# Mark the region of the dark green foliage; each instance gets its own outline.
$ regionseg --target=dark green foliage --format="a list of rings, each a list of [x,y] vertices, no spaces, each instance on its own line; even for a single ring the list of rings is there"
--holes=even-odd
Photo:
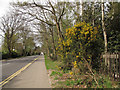
[[[2,52],[2,59],[5,59],[10,58],[9,54],[5,52]]]
[[[118,2],[113,2],[115,3],[110,3],[110,6],[108,16],[109,14],[108,22],[107,22],[108,24],[107,29],[108,27],[108,32],[107,30],[108,36],[108,48],[109,52],[116,52],[120,51],[120,3]]]
[[[22,56],[18,54],[20,53],[18,53],[13,51],[11,55],[11,57],[8,52],[2,52],[2,59],[15,58]]]

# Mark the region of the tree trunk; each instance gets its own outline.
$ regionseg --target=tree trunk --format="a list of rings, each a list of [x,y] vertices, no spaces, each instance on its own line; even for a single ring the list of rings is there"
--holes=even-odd
[[[105,48],[105,53],[107,53],[107,36],[105,28],[104,17],[104,1],[102,4],[102,26],[104,38]]]
[[[92,23],[94,27],[94,19],[95,17],[94,12],[95,14],[94,9],[94,2],[93,0],[92,9],[92,20],[93,18]]]
[[[61,31],[59,22],[56,22],[56,23],[58,34],[59,39],[60,39],[64,40],[64,36],[63,36]]]
[[[9,57],[13,56],[12,55],[11,46],[11,42],[9,38],[7,38],[7,48],[9,52]]]
[[[105,55],[107,52],[107,34],[105,29],[104,16],[104,4],[103,0],[102,1],[101,7],[102,11],[102,26],[104,39],[104,43],[105,47],[104,45],[105,51]],[[105,65],[107,65],[107,58],[105,58]]]
[[[81,19],[81,21],[83,21],[83,17],[82,19],[83,13],[83,4],[82,0],[80,0],[80,4],[81,10],[80,9],[81,13],[80,11]]]
[[[47,50],[47,54],[49,58],[50,55],[49,46],[48,40],[46,40],[47,48],[46,46]]]
[[[11,57],[12,56],[12,52],[10,46],[11,45],[8,45],[9,57]]]
[[[54,38],[53,29],[52,27],[50,30],[52,37],[52,41],[53,49],[53,53],[54,55],[53,54],[54,59],[57,59],[56,50]]]

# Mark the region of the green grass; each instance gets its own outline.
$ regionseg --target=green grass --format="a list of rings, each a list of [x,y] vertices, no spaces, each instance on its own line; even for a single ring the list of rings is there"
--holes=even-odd
[[[59,78],[57,76],[53,79],[55,80],[58,80]]]
[[[51,59],[47,59],[49,58],[45,55],[45,62],[46,68],[47,70],[52,69],[53,70],[57,70],[56,64],[57,66],[58,64],[58,62],[50,60]]]
[[[64,75],[63,74],[57,71],[52,71],[52,72],[50,76],[59,75],[60,77]]]

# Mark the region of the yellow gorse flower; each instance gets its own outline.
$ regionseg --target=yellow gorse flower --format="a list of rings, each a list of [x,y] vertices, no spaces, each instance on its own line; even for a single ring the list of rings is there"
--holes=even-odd
[[[71,75],[73,75],[73,72],[68,73]]]
[[[75,68],[77,68],[77,61],[73,62],[74,69]]]
[[[79,56],[76,56],[77,59]]]
[[[81,22],[75,25],[71,28],[66,29],[65,38],[63,41],[60,37],[58,43],[58,44],[56,49],[58,53],[58,54],[61,58],[62,59],[64,60],[65,58],[68,59],[68,55],[73,55],[74,57],[75,51],[72,49],[76,48],[76,44],[77,46],[79,45],[81,50],[82,48],[83,50],[83,47],[90,45],[90,42],[96,40],[97,40],[98,35],[99,31],[98,33],[98,27],[95,27],[91,26],[91,24],[85,22]],[[82,53],[78,51],[77,50],[78,56],[77,54],[76,59],[78,59],[81,55]],[[74,61],[73,64],[74,68],[77,68],[77,61]],[[81,62],[83,59],[84,58],[80,58]],[[88,60],[90,59],[89,57]],[[76,43],[77,42],[79,43]]]

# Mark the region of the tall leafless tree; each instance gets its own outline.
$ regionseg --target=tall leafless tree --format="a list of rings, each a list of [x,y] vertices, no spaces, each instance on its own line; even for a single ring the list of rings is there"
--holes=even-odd
[[[20,2],[16,4],[13,4],[13,6],[20,8],[19,11],[25,14],[26,14],[30,15],[35,21],[35,19],[46,24],[50,26],[56,26],[58,34],[58,37],[64,39],[64,37],[61,30],[60,23],[62,17],[65,13],[65,10],[64,3],[60,6],[62,6],[61,9],[57,9],[54,7],[55,3],[50,2],[52,1],[47,1],[47,4],[43,5],[45,4],[41,4],[33,0],[33,2],[31,3],[27,2],[21,3]]]
[[[15,35],[17,35],[17,31],[20,30],[21,27],[24,23],[24,19],[23,21],[22,15],[17,15],[19,14],[13,12],[11,13],[10,13],[6,15],[1,18],[0,26],[0,30],[2,31],[4,35],[1,35],[4,37],[5,41],[4,43],[6,43],[6,48],[8,49],[9,53],[9,55],[11,55],[14,47],[14,43],[18,40],[16,39],[14,40]]]

